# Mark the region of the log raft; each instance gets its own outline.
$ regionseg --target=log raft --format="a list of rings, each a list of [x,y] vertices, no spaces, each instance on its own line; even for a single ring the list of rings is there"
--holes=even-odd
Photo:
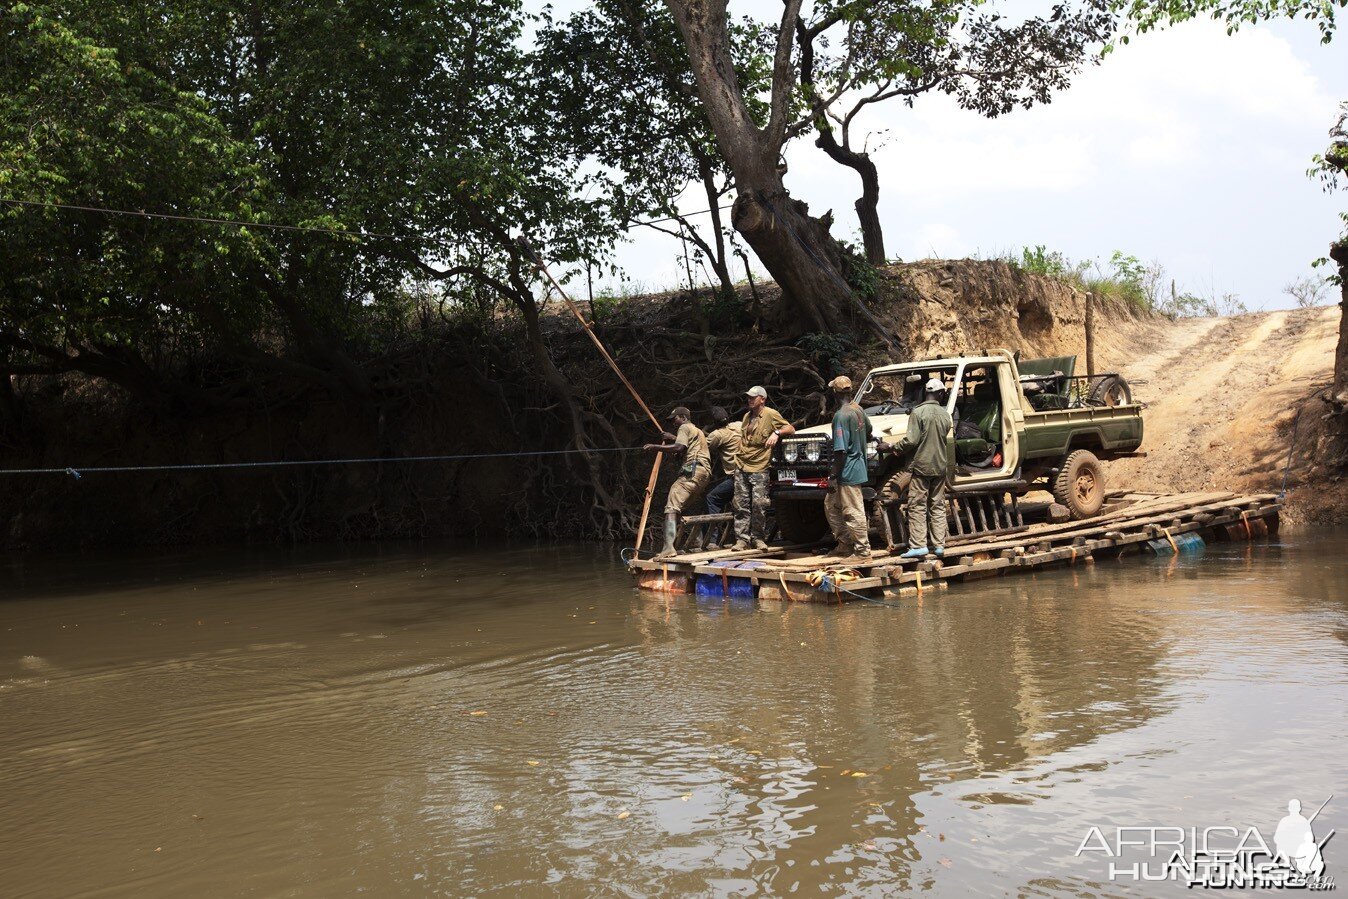
[[[1227,492],[1162,494],[1118,491],[1110,494],[1101,513],[1090,519],[1057,524],[1040,523],[992,533],[949,539],[944,559],[900,560],[906,546],[877,551],[869,558],[819,555],[817,546],[774,546],[762,551],[684,553],[663,560],[633,559],[628,565],[640,588],[668,593],[712,592],[724,596],[756,597],[761,600],[838,603],[851,599],[916,596],[967,581],[1056,566],[1090,564],[1098,557],[1114,558],[1145,550],[1178,553],[1205,540],[1252,541],[1277,533],[1281,503],[1274,494],[1239,495]],[[844,577],[820,575],[845,571]],[[705,590],[696,589],[700,575]]]

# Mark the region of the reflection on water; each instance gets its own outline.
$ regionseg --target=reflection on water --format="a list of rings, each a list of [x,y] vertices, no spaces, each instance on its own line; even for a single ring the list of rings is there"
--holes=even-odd
[[[1072,855],[1090,824],[1272,824],[1290,796],[1322,796],[1348,787],[1341,742],[1348,703],[1344,537],[1282,546],[1218,546],[1177,562],[1132,560],[974,583],[893,608],[865,605],[825,608],[639,595],[608,550],[587,546],[475,551],[435,547],[10,561],[0,605],[0,796],[0,863],[7,895],[434,894],[866,893],[1117,894],[1098,861]]]

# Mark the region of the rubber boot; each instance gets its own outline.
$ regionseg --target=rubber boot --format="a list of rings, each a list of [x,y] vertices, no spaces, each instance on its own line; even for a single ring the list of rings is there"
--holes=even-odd
[[[923,558],[928,554],[929,550],[927,547],[909,549],[909,550],[900,556],[901,559],[912,559]]]
[[[664,532],[664,544],[662,550],[656,558],[667,558],[676,554],[675,543],[678,530],[678,517],[675,515],[669,515],[665,517]]]

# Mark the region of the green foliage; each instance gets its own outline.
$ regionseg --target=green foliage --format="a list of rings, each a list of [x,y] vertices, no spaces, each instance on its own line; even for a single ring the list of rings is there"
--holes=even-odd
[[[850,287],[864,299],[872,298],[878,293],[880,279],[878,270],[861,255],[857,253],[854,247],[844,244],[841,258],[845,278]]]
[[[794,344],[807,354],[818,369],[829,376],[837,375],[843,372],[843,359],[854,347],[853,342],[842,335],[826,333],[813,332],[802,335]]]
[[[1326,193],[1334,193],[1348,186],[1348,100],[1340,104],[1339,117],[1329,133],[1331,143],[1324,153],[1315,156],[1307,175],[1318,180]],[[1339,213],[1342,228],[1336,242],[1339,247],[1348,246],[1348,209]],[[1341,271],[1334,271],[1326,278],[1327,282],[1337,286],[1343,283]],[[1327,257],[1315,260],[1313,267],[1327,266],[1331,262]]]
[[[1336,8],[1344,8],[1347,0],[1115,0],[1113,5],[1135,23],[1140,33],[1169,24],[1174,24],[1196,18],[1208,18],[1226,23],[1230,34],[1245,25],[1280,18],[1296,19],[1301,18],[1316,22],[1321,32],[1322,42],[1329,43],[1334,36],[1336,25]]]
[[[1115,250],[1106,264],[1097,260],[1071,261],[1063,253],[1039,246],[1022,248],[1019,254],[1007,254],[997,257],[1023,271],[1062,280],[1082,290],[1130,303],[1140,309],[1176,317],[1240,315],[1250,311],[1235,293],[1210,292],[1204,295],[1178,291],[1172,280],[1168,293],[1164,288],[1167,273],[1159,262],[1144,263],[1138,256]]]
[[[102,0],[58,0],[8,6],[0,23],[0,189],[5,197],[389,234],[396,239],[367,239],[12,207],[0,211],[0,366],[12,371],[79,369],[130,385],[188,371],[202,350],[246,368],[284,360],[287,372],[362,387],[351,360],[380,351],[394,322],[409,315],[409,284],[480,299],[483,275],[505,279],[514,254],[507,235],[524,231],[547,258],[567,260],[601,257],[619,232],[610,205],[581,199],[591,185],[576,158],[546,137],[552,116],[536,84],[537,61],[524,46],[528,20],[518,0],[319,0],[310,4],[241,4],[231,0],[182,0],[150,9]],[[427,264],[453,266],[455,276],[433,277]]]
[[[713,333],[725,334],[738,330],[743,324],[748,313],[748,306],[743,297],[736,291],[717,290],[703,307],[709,326]]]
[[[1055,251],[1050,251],[1042,244],[1032,248],[1026,247],[1022,248],[1021,255],[1018,266],[1023,271],[1050,277],[1061,278],[1067,277],[1074,271],[1062,253]]]

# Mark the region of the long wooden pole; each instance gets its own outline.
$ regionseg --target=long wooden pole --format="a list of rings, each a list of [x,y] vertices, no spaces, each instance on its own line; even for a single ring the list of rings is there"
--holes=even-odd
[[[619,367],[617,363],[594,332],[592,323],[585,319],[578,306],[566,293],[528,243],[522,240],[520,244],[538,269],[557,291],[600,353],[643,411],[648,417],[657,431],[663,433],[663,428],[660,422]]]
[[[565,292],[527,241],[521,238],[518,243],[539,271],[557,291],[588,336],[615,374],[628,390],[638,405],[648,417],[658,433],[663,434],[664,430],[658,419],[620,368],[615,360],[594,332],[592,323],[586,320],[577,305]],[[639,555],[645,532],[663,454],[657,451],[646,489],[634,549],[634,554]]]
[[[640,521],[637,531],[634,549],[634,559],[639,553],[643,543],[651,505],[663,456],[661,452],[657,451],[645,491]]]

